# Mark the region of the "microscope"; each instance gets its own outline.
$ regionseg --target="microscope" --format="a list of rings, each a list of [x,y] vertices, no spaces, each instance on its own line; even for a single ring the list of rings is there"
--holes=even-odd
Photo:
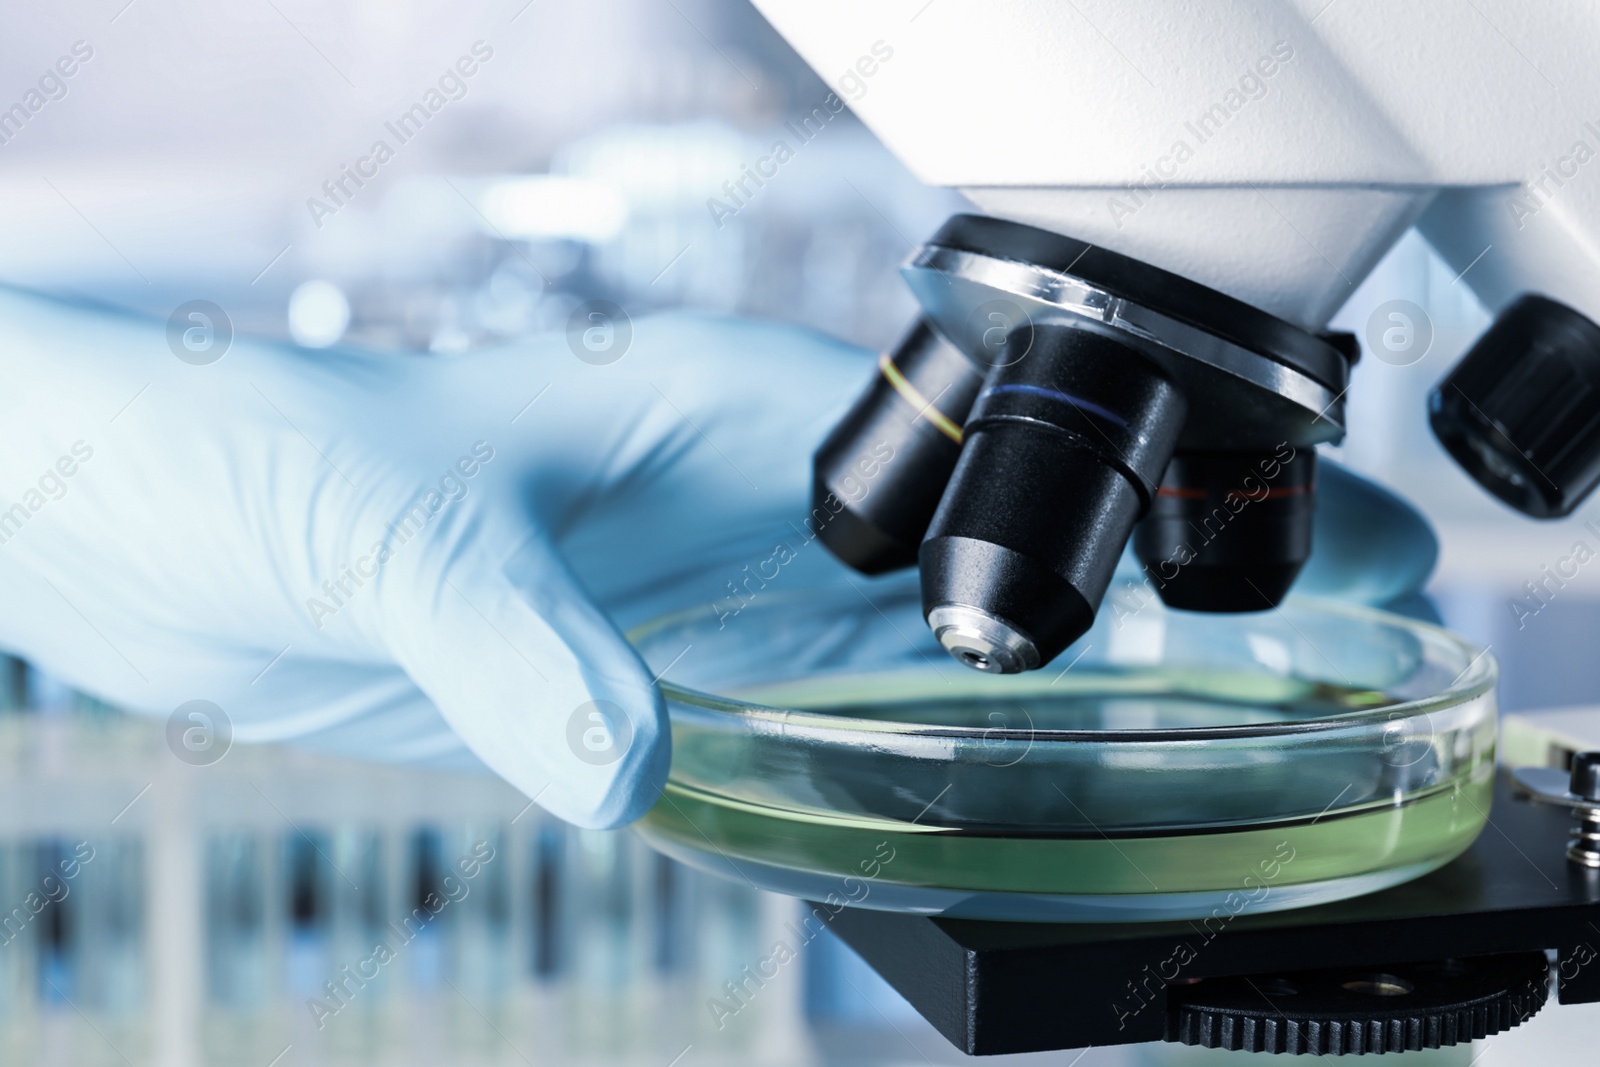
[[[1354,336],[1327,331],[1327,321],[1397,239],[1415,225],[1498,319],[1433,391],[1428,418],[1439,441],[1472,477],[1506,504],[1537,519],[1565,516],[1600,482],[1600,168],[1600,126],[1579,105],[1600,78],[1564,46],[1571,31],[1600,37],[1600,22],[1573,31],[1550,11],[1507,0],[1443,25],[1366,0],[1228,8],[1177,0],[1134,11],[1016,0],[996,5],[950,0],[924,9],[761,0],[757,5],[829,84],[866,89],[850,102],[862,119],[927,183],[956,187],[986,213],[953,217],[902,268],[922,314],[814,458],[819,536],[838,558],[868,575],[918,565],[927,623],[953,658],[976,670],[1012,674],[1046,665],[1089,628],[1129,539],[1149,584],[1169,607],[1210,612],[1266,611],[1282,601],[1311,550],[1317,445],[1344,437],[1344,400],[1360,348]],[[1498,15],[1530,37],[1520,51],[1483,24]]]
[[[921,181],[960,190],[978,211],[948,220],[902,268],[921,313],[814,459],[819,535],[837,557],[865,574],[918,566],[924,617],[945,650],[973,670],[1010,674],[1043,667],[1089,629],[1129,541],[1149,584],[1169,607],[1200,612],[1263,612],[1283,600],[1312,549],[1317,445],[1339,442],[1360,344],[1327,324],[1394,243],[1415,227],[1495,321],[1433,388],[1425,414],[1440,444],[1485,491],[1532,519],[1565,517],[1600,483],[1600,132],[1597,12],[1514,0],[1424,6],[1353,0],[1225,4],[1180,0],[1132,4],[957,0],[870,5],[837,0],[753,0],[770,22]],[[834,929],[958,1046],[975,1055],[1164,1040],[1253,1051],[1335,1054],[1438,1048],[1516,1025],[1554,993],[1564,1003],[1600,1001],[1600,889],[1585,841],[1600,841],[1600,754],[1567,753],[1572,779],[1498,785],[1490,827],[1462,857],[1418,881],[1346,902],[1242,919],[1182,983],[1165,982],[1159,969],[1184,925],[995,923],[844,909]],[[1142,1010],[1121,1014],[1092,1008],[1132,997]]]

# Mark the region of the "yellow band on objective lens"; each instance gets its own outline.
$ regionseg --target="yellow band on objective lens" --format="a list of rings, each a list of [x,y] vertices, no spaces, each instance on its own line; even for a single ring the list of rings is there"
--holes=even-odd
[[[881,354],[878,365],[883,376],[899,394],[919,412],[919,417],[924,416],[943,434],[959,445],[963,441],[962,428],[943,414],[913,385],[909,382],[894,364],[888,354]]]

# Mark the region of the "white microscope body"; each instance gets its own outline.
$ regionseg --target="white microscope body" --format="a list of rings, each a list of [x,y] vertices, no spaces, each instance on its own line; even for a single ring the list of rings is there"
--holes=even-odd
[[[1186,276],[1310,330],[1321,329],[1399,236],[1415,224],[1491,312],[1524,291],[1540,292],[1600,321],[1600,5],[1522,0],[1287,0],[1281,3],[1204,0],[947,0],[865,3],[853,0],[754,0],[757,7],[832,87],[882,40],[894,53],[860,93],[840,95],[920,179],[958,189],[987,213],[1063,233]]]

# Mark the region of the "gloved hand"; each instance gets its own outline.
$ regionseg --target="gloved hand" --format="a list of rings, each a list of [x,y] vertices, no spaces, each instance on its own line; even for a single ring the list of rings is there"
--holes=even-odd
[[[447,766],[485,764],[557,815],[588,827],[618,825],[643,813],[664,781],[669,750],[664,714],[651,675],[612,623],[719,598],[743,561],[803,511],[810,452],[872,365],[857,349],[794,329],[673,314],[636,321],[624,354],[608,366],[580,361],[564,333],[458,359],[299,349],[236,339],[221,361],[199,367],[175,358],[163,325],[0,291],[0,509],[0,643],[74,685],[124,707],[165,716],[192,698],[218,704],[240,741],[300,739],[330,752]],[[590,700],[614,715],[615,752],[594,752]],[[828,565],[820,549],[793,570]]]
[[[220,705],[240,741],[296,740],[335,753],[448,767],[486,765],[560,817],[585,826],[618,826],[644,813],[665,779],[670,744],[654,676],[623,640],[619,628],[683,606],[710,602],[808,512],[811,451],[874,371],[872,354],[791,328],[673,313],[636,320],[622,356],[606,366],[582,361],[561,333],[458,359],[380,355],[344,349],[313,352],[237,339],[221,361],[198,367],[174,357],[165,326],[0,290],[0,516],[0,644],[86,691],[131,709],[165,716],[192,698]],[[1425,580],[1432,535],[1408,505],[1350,476],[1324,476],[1317,548],[1302,583],[1385,600]],[[845,578],[819,545],[783,568],[795,588]],[[596,754],[582,743],[594,703],[614,717],[615,752]]]

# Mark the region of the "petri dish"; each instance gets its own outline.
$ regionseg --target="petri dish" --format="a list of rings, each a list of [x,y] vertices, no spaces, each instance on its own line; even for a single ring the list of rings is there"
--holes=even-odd
[[[982,675],[951,662],[923,624],[915,575],[900,579],[791,592],[760,589],[736,613],[708,606],[665,617],[629,635],[661,680],[671,720],[673,752],[667,789],[635,829],[653,848],[693,866],[768,889],[829,904],[993,920],[1092,922],[1169,920],[1303,907],[1370,892],[1420,876],[1461,854],[1484,827],[1491,803],[1496,739],[1495,660],[1442,628],[1355,605],[1292,599],[1276,611],[1208,616],[1167,610],[1147,588],[1114,588],[1090,633],[1045,669],[1020,676]]]

